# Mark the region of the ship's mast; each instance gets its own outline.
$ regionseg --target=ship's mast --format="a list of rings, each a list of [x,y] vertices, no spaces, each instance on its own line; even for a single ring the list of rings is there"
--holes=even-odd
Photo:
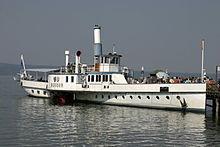
[[[201,45],[202,55],[202,59],[201,63],[202,61],[201,66],[201,82],[204,83],[204,52],[205,44],[205,40],[202,40]]]

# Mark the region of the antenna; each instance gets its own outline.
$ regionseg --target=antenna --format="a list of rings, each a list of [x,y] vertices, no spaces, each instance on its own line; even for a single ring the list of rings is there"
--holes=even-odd
[[[113,44],[113,54],[116,53],[115,50],[115,44]]]

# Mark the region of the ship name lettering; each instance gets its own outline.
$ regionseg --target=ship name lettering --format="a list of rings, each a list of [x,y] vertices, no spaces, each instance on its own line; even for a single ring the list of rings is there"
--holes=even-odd
[[[51,83],[51,87],[55,87],[59,88],[63,87],[63,83]]]

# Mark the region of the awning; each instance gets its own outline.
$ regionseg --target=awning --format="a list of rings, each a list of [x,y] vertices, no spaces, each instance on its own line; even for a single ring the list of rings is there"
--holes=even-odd
[[[34,69],[26,69],[26,71],[35,72],[48,72],[59,71],[59,69],[49,69],[43,68],[37,69],[38,68]]]

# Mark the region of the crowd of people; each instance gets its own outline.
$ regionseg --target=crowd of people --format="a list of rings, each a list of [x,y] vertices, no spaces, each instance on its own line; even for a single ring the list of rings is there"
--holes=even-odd
[[[187,77],[189,78],[181,77],[173,77],[163,78],[149,77],[145,77],[143,78],[138,79],[140,80],[136,79],[132,79],[132,83],[134,84],[138,84],[140,83],[145,84],[160,83],[172,83],[170,84],[175,83],[201,83],[201,78],[199,77]],[[204,82],[211,81],[213,81],[213,79],[208,77],[206,78],[204,78]]]

